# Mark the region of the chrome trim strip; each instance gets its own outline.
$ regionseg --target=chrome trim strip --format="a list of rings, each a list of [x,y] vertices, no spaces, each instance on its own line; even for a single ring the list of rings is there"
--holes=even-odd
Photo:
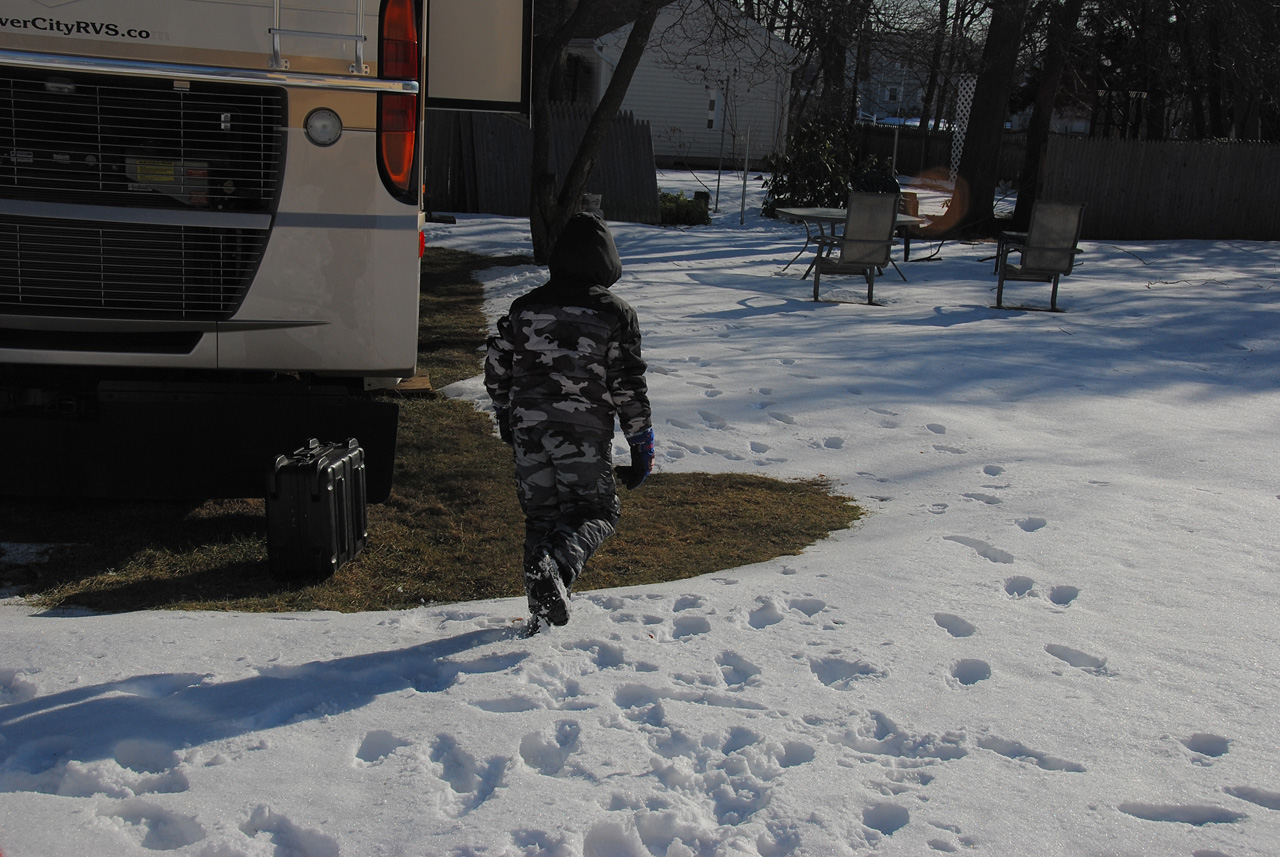
[[[271,215],[263,213],[246,213],[134,207],[90,205],[7,199],[0,198],[0,215],[86,221],[96,221],[114,225],[124,223],[158,225],[176,225],[194,227],[244,229],[266,231],[271,227]]]
[[[0,313],[0,328],[42,332],[133,333],[188,332],[213,333],[217,331],[217,322],[212,320],[200,321],[189,321],[177,319],[130,319],[9,315]]]
[[[418,81],[380,79],[309,74],[298,74],[275,70],[236,69],[218,67],[108,59],[95,59],[0,49],[0,65],[151,77],[256,84],[272,84],[289,87],[314,88],[361,92],[386,92],[402,94],[417,94],[420,90]]]
[[[43,332],[98,332],[121,333],[190,332],[214,333],[221,332],[269,330],[324,326],[332,322],[325,320],[291,319],[254,319],[217,321],[213,320],[190,321],[179,319],[136,319],[14,315],[0,314],[0,329],[14,329]]]

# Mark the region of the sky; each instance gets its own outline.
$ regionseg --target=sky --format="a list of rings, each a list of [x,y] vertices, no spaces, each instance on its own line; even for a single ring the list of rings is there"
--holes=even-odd
[[[712,226],[679,229],[612,223],[626,271],[615,289],[640,315],[661,471],[754,473],[788,480],[824,476],[869,515],[797,555],[664,584],[577,593],[569,625],[525,638],[523,598],[370,613],[250,614],[159,611],[109,615],[32,609],[15,592],[0,593],[0,855],[62,857],[170,854],[186,857],[489,857],[709,857],[713,855],[1128,855],[1261,857],[1280,854],[1280,622],[1280,500],[1275,431],[1280,412],[1280,245],[1248,242],[1084,242],[1076,271],[1062,282],[1059,313],[994,310],[993,243],[913,242],[911,259],[876,282],[881,306],[866,306],[860,279],[823,278],[836,301],[813,302],[803,274],[803,226],[759,218],[760,176],[724,176]],[[497,255],[530,251],[527,221],[461,214],[456,225],[430,224],[427,243]],[[530,265],[483,272],[490,319],[547,275]],[[38,562],[47,546],[6,543],[0,530],[0,562]],[[1012,284],[1007,303],[1048,305],[1047,284]],[[691,193],[715,174],[661,173],[660,187]],[[478,377],[443,392],[488,408]],[[924,213],[938,212],[946,194],[922,188]]]

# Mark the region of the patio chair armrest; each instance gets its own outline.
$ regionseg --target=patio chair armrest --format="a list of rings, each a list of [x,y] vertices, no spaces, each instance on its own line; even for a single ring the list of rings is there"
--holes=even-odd
[[[814,236],[812,242],[816,245],[818,254],[830,253],[834,249],[839,249],[843,241],[843,237],[839,235],[825,235],[823,236]]]

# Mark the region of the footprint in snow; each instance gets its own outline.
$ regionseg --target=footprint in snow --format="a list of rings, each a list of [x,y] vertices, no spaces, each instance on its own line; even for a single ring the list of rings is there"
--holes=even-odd
[[[1003,503],[1002,499],[993,495],[974,492],[961,494],[964,498],[973,500],[988,505],[997,505]]]
[[[704,445],[703,450],[706,454],[718,455],[731,461],[741,461],[746,460],[744,456],[732,450]]]
[[[1246,814],[1216,806],[1206,805],[1151,804],[1143,802],[1122,802],[1117,807],[1121,813],[1140,819],[1150,821],[1183,823],[1198,827],[1210,824],[1234,823],[1247,818]]]
[[[374,730],[367,733],[356,752],[356,758],[369,765],[380,764],[400,748],[411,746],[412,742],[395,736],[392,732],[384,730]]]
[[[749,660],[735,652],[724,651],[716,659],[716,664],[720,667],[721,673],[727,686],[732,689],[739,690],[747,686],[754,686],[760,683],[760,668]]]
[[[240,825],[241,832],[255,840],[261,832],[267,834],[273,846],[273,853],[306,855],[310,857],[339,857],[339,847],[337,841],[317,830],[301,827],[286,816],[275,812],[265,805],[258,805],[247,820]],[[210,849],[211,853],[219,854],[224,852]]]
[[[890,836],[910,823],[910,813],[908,808],[893,803],[878,803],[863,809],[862,818],[864,826],[885,836]]]
[[[577,641],[570,645],[563,647],[565,651],[580,651],[589,655],[594,665],[600,670],[620,667],[626,662],[624,649],[615,643],[599,640],[586,639]]]
[[[1180,741],[1193,754],[1192,761],[1205,766],[1212,764],[1210,760],[1225,756],[1229,751],[1231,741],[1224,737],[1210,733],[1196,733]]]
[[[1280,793],[1249,786],[1232,786],[1223,788],[1224,792],[1232,796],[1271,810],[1280,810]]]
[[[1063,645],[1053,644],[1048,644],[1044,648],[1047,653],[1071,666],[1094,675],[1106,676],[1115,674],[1106,667],[1107,659],[1086,653]]]
[[[840,657],[833,656],[825,658],[810,659],[810,670],[822,684],[837,690],[850,690],[855,683],[864,679],[879,679],[888,675],[887,671],[865,661],[851,661]]]
[[[12,775],[20,778],[29,773],[42,773],[48,779],[32,790],[70,797],[87,797],[98,794],[121,798],[153,794],[176,794],[188,791],[190,784],[177,748],[170,743],[142,738],[120,740],[113,748],[110,761],[69,766],[62,764],[50,768],[57,762],[68,762],[74,758],[74,750],[69,738],[51,736],[21,745],[10,761]],[[9,774],[0,774],[0,791],[10,790]],[[208,764],[222,764],[224,758]]]
[[[730,728],[723,742],[720,747],[720,751],[723,755],[727,756],[759,743],[763,738],[763,736],[745,727],[737,726]]]
[[[698,413],[700,417],[708,427],[719,430],[723,430],[729,427],[728,421],[723,417],[713,412],[701,410]]]
[[[1049,600],[1054,604],[1058,606],[1065,607],[1073,603],[1079,595],[1080,591],[1078,587],[1067,585],[1056,585],[1051,588],[1049,594]]]
[[[977,630],[975,626],[961,617],[948,613],[941,612],[934,615],[934,619],[937,625],[945,630],[953,637],[961,638],[972,636]]]
[[[1029,533],[1038,531],[1047,525],[1047,520],[1041,517],[1027,517],[1016,521],[1016,524],[1024,531]]]
[[[20,670],[10,669],[0,669],[0,705],[26,702],[38,696],[38,686],[22,676],[27,674]]]
[[[1040,595],[1035,589],[1035,580],[1025,576],[1014,576],[1006,579],[1003,584],[1004,590],[1009,597],[1020,598]],[[1072,604],[1080,595],[1080,588],[1069,585],[1055,585],[1049,589],[1048,597],[1051,603],[1060,607],[1066,607]]]
[[[994,563],[1009,564],[1013,563],[1015,559],[1014,555],[1000,549],[996,548],[984,541],[974,538],[956,535],[942,537],[946,540],[961,544],[972,549],[980,556]]]
[[[946,434],[946,427],[940,424],[934,423],[926,424],[926,429],[931,432],[938,435]]]
[[[977,744],[979,748],[991,751],[1013,760],[1031,762],[1043,770],[1082,773],[1086,772],[1085,766],[1055,757],[1030,748],[1018,741],[1001,738],[997,736],[987,735],[978,739]]]
[[[1005,580],[1004,585],[1004,589],[1007,594],[1012,597],[1024,597],[1032,593],[1035,585],[1034,580],[1028,577],[1022,576],[1014,576]]]
[[[812,762],[816,757],[816,751],[814,747],[799,741],[787,741],[782,743],[782,753],[772,753],[780,767],[789,768]]]
[[[561,776],[566,763],[571,755],[579,750],[580,725],[572,719],[556,722],[554,730],[530,733],[524,736],[519,747],[520,756],[526,765],[543,775],[551,777]]]
[[[452,807],[446,810],[454,817],[466,815],[485,802],[502,782],[509,760],[497,755],[482,764],[462,748],[451,734],[439,734],[433,742],[429,758],[439,766],[439,776],[457,797]]]
[[[710,632],[712,626],[704,616],[694,616],[681,616],[676,618],[673,623],[673,638],[678,639],[683,639]]]
[[[101,806],[95,814],[102,818],[117,819],[122,822],[117,828],[139,838],[138,845],[149,851],[176,851],[206,839],[207,834],[204,828],[195,818],[175,812],[136,797],[133,797]],[[334,847],[333,855],[337,855],[336,844],[328,840]]]
[[[983,468],[983,472],[985,475],[994,477],[1002,475],[1004,472],[1004,467],[997,465],[988,465]]]
[[[789,608],[800,612],[811,618],[826,608],[826,602],[820,599],[812,597],[803,597],[790,599],[787,604]]]
[[[778,602],[771,597],[761,596],[757,598],[758,606],[749,613],[748,619],[750,626],[758,630],[781,622],[784,616],[784,612]]]
[[[971,686],[990,678],[992,674],[990,665],[985,661],[978,659],[961,659],[952,666],[950,673],[952,677],[962,685]]]
[[[788,425],[795,425],[797,421],[794,417],[786,413],[778,411],[771,411],[767,414],[773,419]]]

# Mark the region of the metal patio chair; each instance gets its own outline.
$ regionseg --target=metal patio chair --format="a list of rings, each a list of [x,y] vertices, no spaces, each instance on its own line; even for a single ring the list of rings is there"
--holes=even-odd
[[[874,280],[885,266],[892,264],[890,255],[893,244],[899,201],[899,194],[852,191],[849,196],[843,233],[819,239],[818,255],[814,267],[814,301],[819,299],[820,280],[822,275],[859,275],[865,277],[867,284],[867,304],[873,304]]]
[[[1005,309],[1003,302],[1004,285],[1006,281],[1032,281],[1052,283],[1050,310],[1057,311],[1057,300],[1060,278],[1072,273],[1081,228],[1084,205],[1079,204],[1037,201],[1033,207],[1028,232],[1005,232],[999,239],[995,268],[998,279],[995,308]],[[1010,264],[1009,255],[1016,252],[1020,254],[1019,264]],[[1015,307],[1019,309],[1037,309],[1037,307]]]

